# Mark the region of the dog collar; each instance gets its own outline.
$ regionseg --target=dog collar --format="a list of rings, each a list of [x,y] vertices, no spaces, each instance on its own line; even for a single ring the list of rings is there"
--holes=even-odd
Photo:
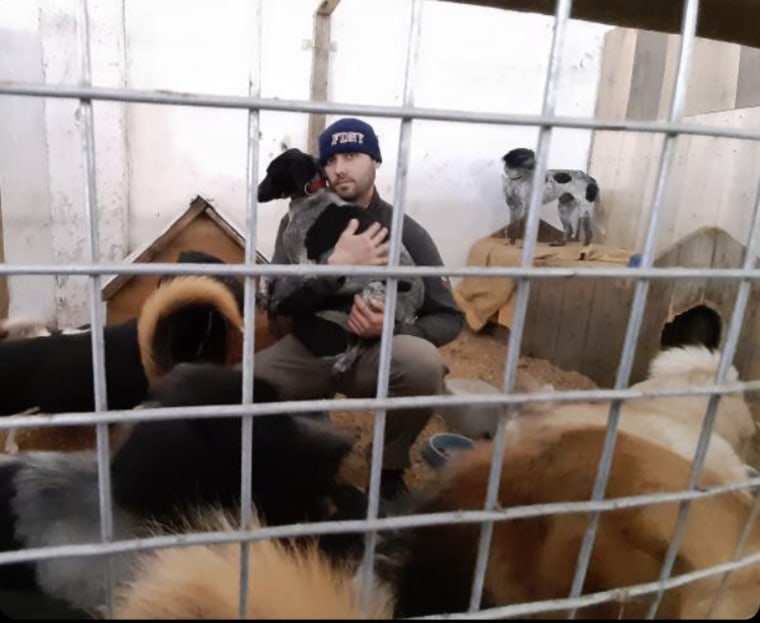
[[[312,194],[318,190],[327,187],[327,181],[324,177],[320,177],[311,181],[304,185],[304,192],[307,196]]]

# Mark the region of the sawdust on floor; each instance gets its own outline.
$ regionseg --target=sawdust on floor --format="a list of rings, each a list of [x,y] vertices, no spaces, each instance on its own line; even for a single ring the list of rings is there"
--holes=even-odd
[[[448,378],[468,378],[481,380],[500,388],[503,383],[507,346],[505,341],[490,332],[474,333],[466,327],[456,340],[440,348],[441,355],[449,370]],[[370,463],[369,450],[373,434],[374,417],[371,412],[336,411],[331,413],[331,419],[340,427],[351,432],[355,440],[354,451],[344,464],[343,475],[348,481],[365,488],[368,484]],[[549,383],[557,390],[592,389],[597,386],[591,379],[577,372],[563,370],[545,360],[527,357],[520,357],[515,384],[519,390]],[[434,414],[411,448],[411,466],[405,473],[405,483],[412,489],[416,489],[432,478],[435,472],[421,457],[421,447],[432,434],[448,431],[448,426],[440,415]]]
[[[506,356],[506,339],[491,331],[475,333],[466,328],[458,338],[440,349],[443,359],[450,371],[448,378],[468,378],[479,379],[498,387],[502,387]],[[335,411],[331,415],[332,420],[339,426],[351,432],[356,440],[352,454],[344,465],[343,476],[360,487],[366,487],[368,483],[370,458],[368,452],[373,433],[373,417],[371,413],[365,412]],[[517,390],[524,391],[548,383],[558,390],[585,390],[599,387],[590,379],[577,371],[564,370],[545,360],[528,357],[520,357],[515,384]],[[412,489],[418,488],[433,477],[435,472],[423,459],[420,452],[423,445],[430,436],[436,433],[449,431],[446,422],[438,415],[434,415],[418,437],[411,450],[411,466],[405,474],[406,484]],[[760,392],[747,396],[748,402],[758,425],[759,431],[753,441],[753,447],[747,463],[760,470]]]

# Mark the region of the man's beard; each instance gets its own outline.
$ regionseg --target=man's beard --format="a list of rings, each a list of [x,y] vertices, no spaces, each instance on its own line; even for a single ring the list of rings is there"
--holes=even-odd
[[[359,190],[355,182],[346,180],[343,182],[348,182],[348,186],[346,190],[340,190],[341,182],[338,182],[332,189],[344,200],[350,202],[354,201],[359,198],[362,194]]]

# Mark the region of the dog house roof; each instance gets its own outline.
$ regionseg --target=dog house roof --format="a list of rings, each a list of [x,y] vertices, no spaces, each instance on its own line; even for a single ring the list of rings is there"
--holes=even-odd
[[[245,248],[245,232],[228,216],[219,208],[213,206],[201,196],[196,196],[185,211],[172,220],[157,237],[138,248],[125,259],[125,263],[150,262],[171,243],[174,238],[199,218],[204,215],[212,220],[231,240],[243,249]],[[110,277],[103,286],[101,296],[104,301],[113,297],[134,275],[122,274]],[[264,254],[257,250],[256,255],[256,263],[270,263],[269,259]]]

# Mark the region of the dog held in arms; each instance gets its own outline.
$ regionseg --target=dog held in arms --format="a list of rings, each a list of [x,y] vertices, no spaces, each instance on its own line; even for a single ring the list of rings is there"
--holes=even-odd
[[[291,147],[270,162],[267,172],[258,189],[258,201],[263,202],[284,198],[290,199],[286,225],[281,238],[289,261],[295,264],[309,264],[324,263],[351,219],[358,219],[357,233],[361,233],[375,222],[363,208],[347,203],[327,187],[327,179],[313,156]],[[354,364],[362,350],[373,341],[361,338],[348,331],[348,318],[353,295],[360,294],[368,303],[385,302],[385,280],[377,277],[343,276],[334,281],[334,288],[318,287],[313,275],[261,279],[259,297],[262,306],[270,312],[286,315],[314,310],[316,316],[325,321],[325,330],[329,331],[337,325],[347,336],[348,348],[336,359],[332,371],[337,374],[347,370]],[[423,301],[424,295],[423,279],[418,276],[398,280],[395,319],[397,323],[412,323]],[[400,265],[414,265],[411,256],[402,244],[400,255]],[[340,302],[329,309],[324,308],[327,300]]]
[[[553,246],[563,246],[570,240],[579,240],[581,227],[584,234],[583,245],[589,245],[592,239],[592,220],[599,204],[599,188],[596,180],[583,171],[550,169],[546,173],[544,182],[542,204],[557,200],[559,216],[563,227],[562,240],[549,243]],[[510,218],[507,232],[510,244],[514,244],[519,228],[524,227],[530,203],[530,196],[535,166],[535,154],[532,149],[516,148],[503,155],[502,190],[509,209]]]

